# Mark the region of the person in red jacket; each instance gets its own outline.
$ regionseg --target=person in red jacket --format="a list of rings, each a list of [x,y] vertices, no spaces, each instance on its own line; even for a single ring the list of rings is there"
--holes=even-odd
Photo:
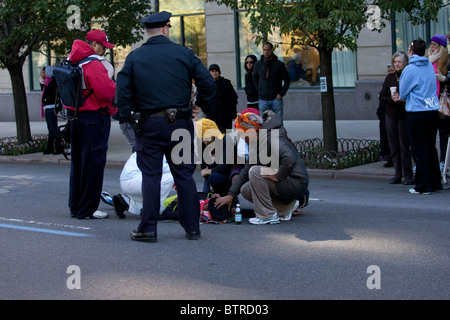
[[[98,210],[103,182],[103,178],[111,124],[111,116],[118,112],[114,105],[115,93],[115,84],[112,79],[113,67],[103,56],[106,52],[106,48],[112,49],[114,45],[109,42],[105,33],[100,30],[92,30],[87,33],[86,41],[74,40],[69,58],[72,63],[77,63],[88,57],[96,58],[79,64],[83,70],[85,89],[83,85],[83,95],[86,99],[79,109],[78,117],[71,123],[71,163],[69,205],[71,217],[79,219],[90,218],[107,218],[108,214]]]

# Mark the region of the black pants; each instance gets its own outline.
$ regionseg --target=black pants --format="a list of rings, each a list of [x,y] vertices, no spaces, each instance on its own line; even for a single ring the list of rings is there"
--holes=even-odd
[[[404,177],[406,181],[407,180],[413,180],[412,164],[412,160],[411,156],[408,130],[406,120],[395,120],[387,116],[385,120],[388,139],[395,171],[395,177],[398,178]]]
[[[426,111],[422,112],[408,112],[407,119],[408,130],[410,137],[411,150],[413,158],[416,164],[415,190],[419,192],[429,192],[435,190],[441,190],[442,188],[438,156],[436,148],[436,139],[439,122],[439,118],[438,111]]]
[[[71,162],[70,183],[69,206],[72,215],[80,219],[86,218],[92,215],[98,208],[99,203],[102,190],[104,171],[106,160],[111,123],[111,119],[109,115],[98,112],[87,111],[79,113],[79,118],[71,123]]]
[[[196,167],[194,160],[194,129],[191,119],[177,119],[175,123],[169,124],[162,118],[155,117],[144,119],[142,127],[142,135],[136,137],[137,164],[142,173],[142,183],[143,205],[141,222],[138,227],[137,232],[157,232],[157,224],[160,206],[160,185],[162,170],[163,156],[165,155],[175,182],[178,194],[179,216],[179,221],[186,232],[194,232],[199,230],[200,206],[197,194],[197,189],[193,174]],[[176,135],[177,133],[184,134],[181,139]],[[172,135],[176,131],[173,138],[177,141],[172,141]]]
[[[380,149],[381,155],[383,158],[383,160],[390,160],[391,158],[391,151],[389,142],[388,137],[386,125],[386,115],[385,117],[386,104],[384,103],[380,103],[379,107],[377,110],[377,115],[379,119],[379,123],[380,145]]]

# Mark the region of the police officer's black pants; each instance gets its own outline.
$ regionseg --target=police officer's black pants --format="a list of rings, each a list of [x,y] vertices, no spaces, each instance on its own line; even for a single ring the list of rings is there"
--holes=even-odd
[[[108,146],[108,142],[111,125],[111,119],[109,115],[98,112],[91,111],[79,112],[79,118],[71,123],[71,164],[70,183],[69,206],[72,216],[82,219],[91,216],[98,208],[99,203],[102,190],[104,171]]]
[[[199,230],[200,207],[197,195],[197,188],[193,176],[196,165],[194,161],[194,149],[193,142],[194,134],[192,121],[189,119],[179,119],[173,124],[168,124],[164,118],[149,118],[144,120],[142,128],[142,135],[136,138],[137,163],[142,173],[142,183],[143,205],[141,222],[137,230],[139,232],[156,232],[160,205],[160,184],[162,172],[163,155],[165,154],[176,185],[180,218],[179,219],[180,223],[186,232],[194,232]],[[172,133],[178,129],[183,129],[176,132],[184,133],[185,140],[179,139],[175,141],[171,141]],[[185,161],[179,164],[173,164],[178,161],[180,154]],[[172,150],[174,147],[182,152],[177,152],[172,158]]]

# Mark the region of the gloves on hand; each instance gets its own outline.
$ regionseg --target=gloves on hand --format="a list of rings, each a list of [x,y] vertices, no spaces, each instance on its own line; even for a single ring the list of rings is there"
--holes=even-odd
[[[440,56],[440,52],[438,51],[433,52],[435,53],[431,53],[430,57],[429,55],[429,60],[431,64],[432,64],[438,60]]]
[[[444,75],[443,76],[441,72],[440,72],[436,74],[436,78],[439,82],[443,82],[446,81],[446,77]]]

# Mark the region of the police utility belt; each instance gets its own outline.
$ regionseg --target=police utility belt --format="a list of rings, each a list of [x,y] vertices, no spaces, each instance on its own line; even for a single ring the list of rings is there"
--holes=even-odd
[[[141,128],[142,126],[142,120],[150,118],[165,118],[165,121],[169,124],[175,123],[177,119],[191,119],[191,109],[189,105],[188,106],[175,108],[168,108],[158,111],[152,112],[148,110],[140,110],[132,113],[130,116],[129,122],[132,126],[134,130],[136,135],[140,136],[142,132]]]

